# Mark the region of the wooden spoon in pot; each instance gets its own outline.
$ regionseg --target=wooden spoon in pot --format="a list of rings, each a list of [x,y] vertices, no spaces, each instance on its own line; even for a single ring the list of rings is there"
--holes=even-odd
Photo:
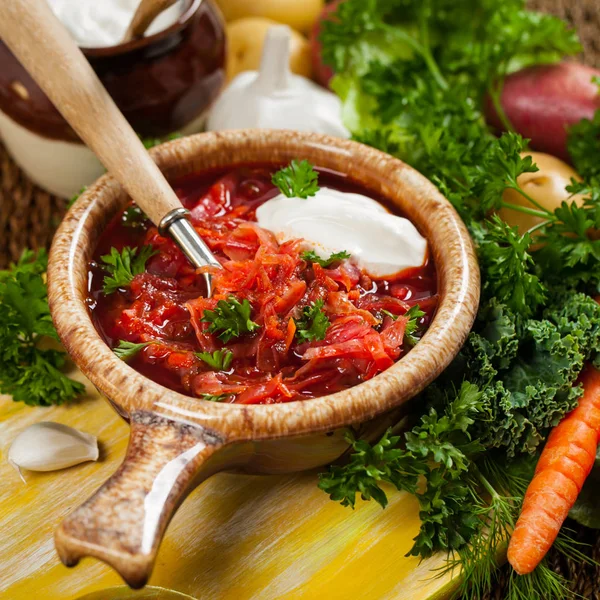
[[[129,124],[126,120],[65,28],[54,15],[45,0],[0,0],[0,36],[84,142],[93,150],[103,164],[122,185],[131,197],[158,227],[161,234],[170,234],[192,264],[198,268],[209,265],[220,268],[220,264],[186,218],[187,212]],[[210,275],[205,272],[208,296],[212,291]]]
[[[143,37],[145,32],[150,25],[159,14],[174,5],[179,0],[141,0],[123,39],[123,43],[139,38]]]

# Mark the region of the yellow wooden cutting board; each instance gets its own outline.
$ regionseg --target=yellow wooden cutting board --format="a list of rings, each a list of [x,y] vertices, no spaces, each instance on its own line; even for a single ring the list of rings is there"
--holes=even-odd
[[[316,599],[421,600],[446,597],[455,585],[449,576],[435,579],[433,571],[444,563],[442,555],[420,563],[417,558],[405,558],[419,527],[418,504],[410,495],[389,490],[390,505],[383,511],[375,502],[358,502],[354,511],[334,503],[316,487],[316,472],[279,476],[254,476],[222,473],[212,477],[190,495],[169,525],[150,584],[188,594],[197,600],[296,599]],[[63,517],[87,498],[109,477],[123,458],[128,438],[128,427],[87,382],[87,396],[69,407],[33,408],[0,396],[0,599],[5,600],[70,600],[122,584],[118,575],[104,564],[88,558],[70,570],[60,563],[53,544],[53,532]],[[52,473],[25,472],[25,484],[7,461],[8,447],[16,435],[28,425],[45,420],[64,423],[98,436],[101,450],[99,461]],[[100,600],[110,600],[118,596],[108,591],[93,596]],[[139,593],[131,593],[132,598],[141,597]]]

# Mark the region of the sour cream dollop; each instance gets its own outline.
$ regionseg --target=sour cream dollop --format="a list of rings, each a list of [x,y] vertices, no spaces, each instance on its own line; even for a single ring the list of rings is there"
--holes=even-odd
[[[410,221],[390,213],[376,201],[360,194],[343,192],[328,188],[320,188],[316,195],[305,199],[287,197],[281,194],[261,205],[256,212],[258,224],[276,235],[279,242],[300,238],[304,239],[308,248],[313,249],[320,257],[325,259],[335,252],[348,251],[356,264],[374,278],[385,278],[393,276],[406,269],[423,265],[426,257],[427,242]]]
[[[116,45],[121,42],[136,10],[140,0],[48,0],[54,13],[69,31],[80,47],[104,47]],[[179,0],[176,4],[159,14],[146,31],[146,35],[151,35],[159,32],[174,24],[182,14],[184,6],[182,0]]]

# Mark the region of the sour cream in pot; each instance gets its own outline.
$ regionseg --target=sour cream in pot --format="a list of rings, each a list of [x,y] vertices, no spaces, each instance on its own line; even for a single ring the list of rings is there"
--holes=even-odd
[[[134,14],[141,0],[48,0],[53,12],[66,27],[80,47],[105,47],[119,44],[122,40]],[[151,35],[159,32],[174,24],[182,14],[184,7],[184,0],[179,0],[176,4],[159,14],[146,31],[146,35]]]
[[[313,249],[320,257],[325,259],[335,252],[348,251],[357,265],[374,278],[389,278],[410,267],[419,267],[425,263],[427,242],[410,221],[390,213],[377,202],[361,194],[347,193],[328,188],[320,188],[316,195],[306,199],[288,198],[281,194],[261,205],[256,212],[258,224],[274,233],[280,242],[296,238],[304,239],[308,248]]]

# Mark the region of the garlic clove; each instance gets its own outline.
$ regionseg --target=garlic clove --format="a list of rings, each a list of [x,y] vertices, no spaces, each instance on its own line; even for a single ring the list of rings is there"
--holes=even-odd
[[[288,89],[292,82],[289,64],[290,46],[290,28],[284,25],[269,27],[265,42],[258,74],[254,82],[254,87],[265,95]]]
[[[63,424],[51,422],[40,422],[30,426],[20,433],[11,444],[8,454],[8,461],[19,470],[21,468],[36,471],[51,471],[66,468],[87,461],[96,461],[99,455],[99,451],[96,437]]]

